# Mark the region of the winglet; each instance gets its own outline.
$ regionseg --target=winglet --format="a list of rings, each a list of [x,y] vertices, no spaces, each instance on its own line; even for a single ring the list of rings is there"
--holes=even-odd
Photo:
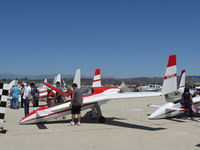
[[[163,94],[168,94],[177,90],[177,74],[176,59],[176,55],[170,55],[169,57],[167,66],[165,75],[163,79],[164,79],[162,91]]]
[[[60,82],[61,84],[61,74],[59,74],[55,76],[54,79],[54,84],[56,84],[56,82]]]
[[[182,70],[180,78],[178,82],[178,89],[185,86],[185,82],[186,70],[184,70],[186,69]]]
[[[80,73],[80,69],[77,69],[75,75],[73,83],[76,83],[79,89],[81,86],[81,80]]]
[[[101,87],[102,86],[101,83],[101,78],[100,69],[96,69],[95,72],[93,82],[92,87]]]

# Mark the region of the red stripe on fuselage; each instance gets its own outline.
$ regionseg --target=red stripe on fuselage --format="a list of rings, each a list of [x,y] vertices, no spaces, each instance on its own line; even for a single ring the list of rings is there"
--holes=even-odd
[[[43,116],[35,118],[29,120],[23,121],[25,122],[32,121],[37,119],[41,119],[42,118],[51,116],[57,114],[63,113],[71,110],[71,108],[68,108],[68,109],[57,112],[53,113]],[[85,107],[96,103],[91,103],[83,105],[83,107]],[[26,118],[31,115],[35,113],[37,112],[35,110],[34,113],[32,112],[31,114],[27,115],[27,117]],[[44,110],[46,109],[42,109],[40,110]],[[21,122],[23,120],[22,118]],[[56,106],[58,106],[57,104]],[[50,108],[50,107],[49,106],[49,108]],[[47,107],[47,109],[48,109],[48,108]],[[24,119],[25,119],[25,118],[24,117]]]
[[[97,95],[100,94],[105,91],[109,89],[118,89],[118,87],[94,87],[93,90],[94,88],[94,92],[93,94],[87,95],[82,98],[84,98]],[[23,118],[22,117],[21,121],[40,110],[44,110],[50,108],[55,107],[59,105],[61,105],[70,101],[72,100],[69,100],[61,104],[55,105],[50,107],[46,107],[46,106],[40,108],[32,112]],[[95,104],[94,103],[91,103],[83,105],[83,107],[91,104]],[[63,112],[68,111],[68,109],[66,110],[62,110],[64,111],[58,112],[58,113],[62,113]],[[41,117],[38,117],[38,120],[40,118],[47,117],[45,116]],[[28,120],[24,122],[30,121],[35,119],[30,119],[32,120]],[[52,115],[57,114],[57,113],[53,113]],[[69,110],[71,110],[70,108]],[[35,120],[36,119],[37,119],[36,117]],[[71,91],[72,93],[72,90]]]

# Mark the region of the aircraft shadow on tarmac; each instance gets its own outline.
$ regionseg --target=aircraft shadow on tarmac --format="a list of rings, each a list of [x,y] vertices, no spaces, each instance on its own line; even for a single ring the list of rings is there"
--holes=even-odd
[[[187,121],[185,120],[191,120],[188,114],[181,114],[175,117],[167,118],[164,119],[171,121],[178,122],[182,123]],[[193,117],[195,120],[199,120],[197,119],[200,118],[200,113],[197,113],[193,115]],[[148,117],[150,114],[147,114]]]
[[[106,122],[103,124],[108,125],[116,126],[120,127],[136,129],[141,130],[153,131],[164,130],[167,128],[160,128],[150,127],[142,125],[133,124],[125,122],[119,121],[122,120],[127,120],[123,118],[118,118],[112,117],[110,118],[106,118]],[[57,120],[45,122],[43,125],[43,123],[37,124],[37,127],[40,129],[46,129],[48,128],[44,125],[46,124],[57,124],[55,123],[59,124],[63,123],[65,124],[70,122],[71,120],[71,119],[69,120]],[[87,113],[81,118],[81,122],[87,124],[87,123],[100,124],[97,119],[91,120],[89,117],[89,112]]]

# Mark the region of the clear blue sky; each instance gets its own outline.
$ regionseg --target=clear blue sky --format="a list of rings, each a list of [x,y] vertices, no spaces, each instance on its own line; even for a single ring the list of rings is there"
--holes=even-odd
[[[178,68],[179,73],[182,68],[186,69],[189,75],[200,74],[199,64],[200,50],[200,0],[100,0],[31,0],[7,0],[5,1],[0,1],[0,50],[1,54],[0,65],[0,73],[33,74],[52,74],[57,73],[66,74],[70,74],[74,73],[75,69],[80,68],[83,75],[92,75],[95,68],[101,68],[103,76],[124,77],[147,76],[163,76],[168,55],[173,54],[177,54]]]

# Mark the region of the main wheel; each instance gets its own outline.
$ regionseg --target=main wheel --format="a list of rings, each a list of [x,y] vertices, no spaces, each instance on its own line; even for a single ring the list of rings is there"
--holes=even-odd
[[[6,129],[2,129],[1,133],[2,132],[4,134],[8,131],[4,130]]]
[[[102,116],[100,117],[99,118],[99,122],[101,123],[105,123],[106,119],[106,118]]]

